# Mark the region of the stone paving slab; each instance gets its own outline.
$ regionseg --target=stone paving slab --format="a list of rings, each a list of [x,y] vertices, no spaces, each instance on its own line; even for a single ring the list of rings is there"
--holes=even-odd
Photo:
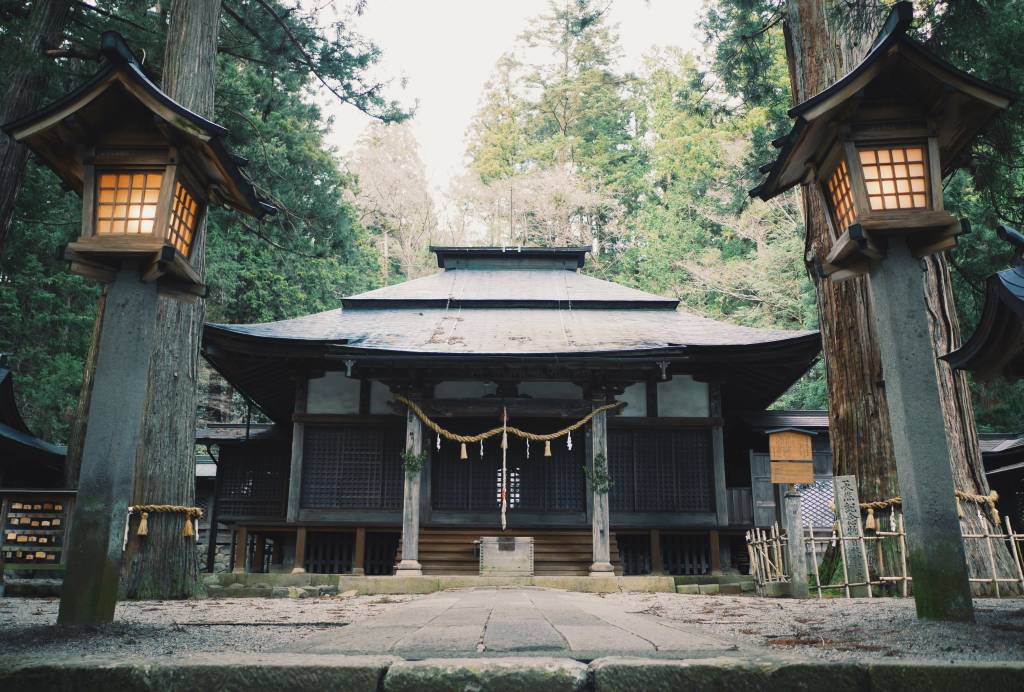
[[[714,637],[678,622],[668,626],[652,615],[626,611],[622,605],[578,593],[531,588],[489,589],[441,592],[400,606],[389,612],[338,630],[316,634],[284,649],[309,653],[334,654],[393,654],[410,660],[437,657],[480,657],[517,655],[558,656],[586,661],[607,654],[626,653],[653,657],[685,655],[691,657],[719,656],[738,650],[732,641]]]
[[[451,658],[408,661],[386,656],[207,654],[152,661],[96,656],[59,660],[43,657],[0,657],[0,690],[7,692],[41,692],[45,690],[96,690],[124,692],[172,692],[206,689],[228,692],[251,692],[264,689],[284,689],[293,692],[332,690],[379,692],[431,692],[445,690],[556,692],[684,692],[689,690],[768,691],[827,690],[831,692],[881,692],[885,691],[958,692],[969,689],[997,692],[1022,689],[1024,662],[980,663],[906,662],[896,661],[881,663],[809,661],[795,658],[749,657],[715,657],[668,660],[618,656],[597,659],[587,664],[564,657]]]

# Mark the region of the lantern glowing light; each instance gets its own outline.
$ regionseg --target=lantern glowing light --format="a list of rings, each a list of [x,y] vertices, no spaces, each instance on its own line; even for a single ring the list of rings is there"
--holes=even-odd
[[[72,189],[81,193],[83,204],[81,236],[65,248],[64,256],[73,272],[102,281],[111,282],[118,271],[130,267],[138,270],[143,281],[156,281],[162,291],[185,297],[205,294],[200,261],[193,262],[205,214],[211,205],[223,205],[257,218],[276,210],[262,200],[240,168],[244,160],[231,154],[222,142],[228,131],[169,98],[150,79],[121,36],[107,31],[102,38],[101,51],[107,66],[85,84],[58,101],[15,122],[4,125],[4,131],[38,155]]]

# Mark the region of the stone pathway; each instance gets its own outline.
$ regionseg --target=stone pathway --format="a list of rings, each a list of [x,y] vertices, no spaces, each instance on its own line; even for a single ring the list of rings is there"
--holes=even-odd
[[[667,621],[641,612],[630,612],[626,607],[592,595],[535,588],[507,589],[501,588],[439,592],[339,630],[311,635],[281,651],[326,654],[393,654],[409,660],[433,657],[497,656],[561,656],[587,661],[607,655],[686,657],[690,658],[718,656],[739,650],[735,642],[710,635],[684,623]]]

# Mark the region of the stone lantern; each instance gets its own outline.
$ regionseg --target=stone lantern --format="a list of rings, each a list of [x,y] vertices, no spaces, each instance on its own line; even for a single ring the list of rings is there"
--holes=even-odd
[[[768,178],[750,194],[766,200],[802,184],[814,188],[828,210],[831,244],[824,257],[817,258],[824,274],[840,280],[869,272],[870,261],[882,259],[890,239],[904,240],[916,258],[954,247],[962,226],[943,207],[942,179],[964,163],[976,135],[1013,101],[1014,94],[962,71],[941,60],[905,34],[913,15],[910,3],[898,3],[865,59],[837,83],[788,111],[795,123],[789,134],[775,141],[781,149],[778,160],[761,168]]]
[[[751,194],[766,201],[797,185],[808,186],[828,210],[830,245],[812,250],[825,255],[807,258],[834,282],[867,274],[879,346],[898,478],[904,508],[908,553],[918,617],[972,621],[973,609],[964,548],[954,501],[954,487],[924,293],[922,258],[953,247],[964,227],[944,210],[941,179],[963,164],[978,133],[1013,102],[1016,95],[979,79],[937,58],[906,34],[914,15],[911,2],[898,2],[863,61],[837,82],[789,111],[795,122],[790,133],[776,142],[781,150],[777,161],[761,168],[768,176]]]
[[[203,217],[210,205],[224,205],[257,218],[275,209],[261,200],[239,168],[243,161],[229,152],[223,142],[226,129],[190,111],[168,97],[149,78],[120,35],[107,31],[101,38],[101,52],[108,65],[90,81],[49,106],[3,127],[12,138],[25,144],[72,189],[83,196],[81,236],[63,251],[73,272],[109,283],[127,262],[137,265],[143,281],[157,281],[165,292],[201,295],[204,291],[201,270],[193,264],[194,249],[202,243]]]
[[[135,470],[149,404],[150,378],[158,333],[160,294],[169,294],[177,300],[195,301],[205,294],[202,260],[204,217],[211,205],[223,205],[257,218],[275,209],[261,200],[239,167],[245,162],[229,153],[224,143],[227,130],[175,102],[152,82],[120,35],[108,31],[102,35],[101,52],[107,63],[91,80],[53,104],[3,127],[12,138],[23,143],[83,198],[81,235],[63,250],[73,272],[108,283],[82,455],[78,494],[70,529],[67,564],[58,619],[59,624],[95,624],[113,620],[129,509],[135,489]],[[190,416],[181,425],[192,425]]]

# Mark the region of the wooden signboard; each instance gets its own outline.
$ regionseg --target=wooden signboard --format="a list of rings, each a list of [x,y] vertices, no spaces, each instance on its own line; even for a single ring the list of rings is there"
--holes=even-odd
[[[773,484],[795,484],[810,483],[814,482],[811,433],[789,429],[769,431],[769,455],[771,462],[771,480]]]

